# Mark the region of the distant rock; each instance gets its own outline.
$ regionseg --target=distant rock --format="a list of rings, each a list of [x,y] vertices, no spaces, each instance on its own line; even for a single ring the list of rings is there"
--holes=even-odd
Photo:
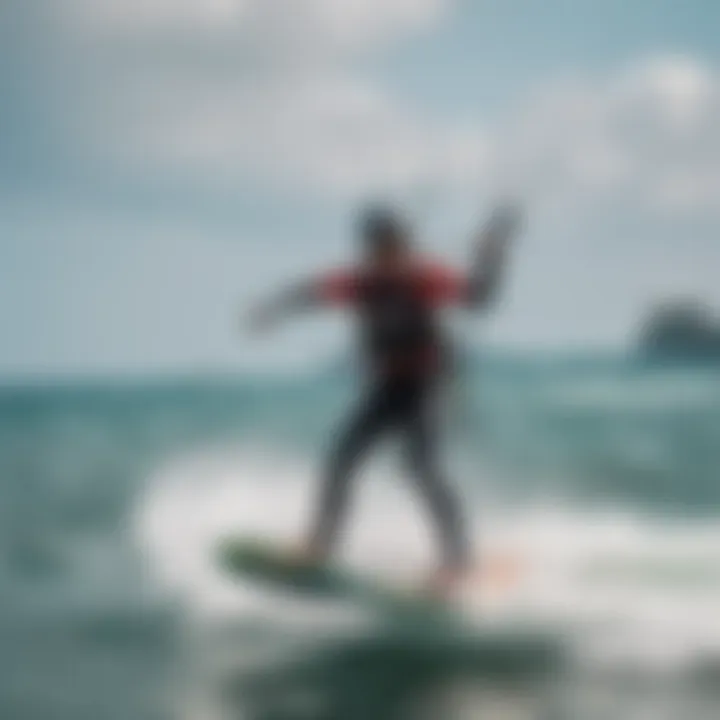
[[[720,362],[720,318],[704,305],[694,300],[676,300],[664,302],[653,310],[646,321],[640,336],[640,352],[646,357],[652,359],[681,361]]]

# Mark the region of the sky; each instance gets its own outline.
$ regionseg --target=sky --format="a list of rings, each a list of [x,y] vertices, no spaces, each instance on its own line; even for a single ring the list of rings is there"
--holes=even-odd
[[[424,248],[457,264],[468,260],[473,235],[497,199],[510,192],[524,203],[528,226],[515,246],[502,301],[490,316],[462,321],[470,343],[527,350],[612,349],[630,346],[648,309],[663,298],[692,296],[720,309],[720,46],[720,5],[711,0],[128,0],[1,0],[0,16],[0,378],[40,374],[132,373],[305,367],[340,352],[350,333],[341,317],[307,318],[262,340],[250,341],[241,328],[247,304],[293,279],[350,260],[353,249],[352,218],[364,203],[386,198],[412,217]]]

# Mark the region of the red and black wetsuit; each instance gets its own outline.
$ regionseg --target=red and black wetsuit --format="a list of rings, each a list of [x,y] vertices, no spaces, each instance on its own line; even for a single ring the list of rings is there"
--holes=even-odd
[[[467,561],[468,547],[459,507],[439,467],[438,449],[439,425],[438,401],[439,381],[450,360],[438,317],[441,307],[451,304],[473,304],[473,284],[469,279],[439,265],[424,263],[394,275],[380,275],[361,270],[332,273],[313,285],[315,301],[351,307],[358,317],[362,350],[370,374],[370,387],[340,432],[331,456],[322,490],[314,532],[315,546],[328,550],[333,543],[346,509],[350,477],[358,462],[377,438],[390,431],[399,433],[405,446],[407,460],[432,513],[440,535],[446,564],[461,566]]]
[[[359,320],[362,351],[371,373],[377,377],[388,378],[413,375],[430,378],[443,370],[447,361],[446,348],[438,318],[438,311],[445,305],[463,303],[471,298],[471,285],[466,278],[441,265],[419,262],[414,267],[392,274],[383,275],[361,270],[342,271],[330,274],[318,281],[317,292],[322,301],[332,304],[350,306],[356,311]]]

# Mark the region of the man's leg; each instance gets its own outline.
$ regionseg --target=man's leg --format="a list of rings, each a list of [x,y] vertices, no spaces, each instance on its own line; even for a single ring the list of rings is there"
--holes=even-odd
[[[456,576],[467,570],[470,560],[470,549],[459,501],[448,483],[440,466],[440,416],[436,402],[435,388],[419,389],[417,398],[409,404],[405,427],[407,456],[411,470],[433,517],[442,547],[442,573],[451,576]]]
[[[352,476],[364,454],[388,424],[390,415],[386,396],[377,390],[370,394],[350,418],[346,425],[341,431],[331,451],[321,489],[316,516],[310,534],[308,551],[314,559],[324,560],[332,551],[338,532],[346,513]]]

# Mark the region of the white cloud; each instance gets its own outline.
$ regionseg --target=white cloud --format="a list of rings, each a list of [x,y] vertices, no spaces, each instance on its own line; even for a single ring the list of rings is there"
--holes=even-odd
[[[381,37],[417,30],[430,26],[435,22],[450,3],[445,0],[311,0],[303,4],[308,6],[306,12],[329,36],[350,42],[368,42]],[[281,0],[278,4],[283,6],[282,12],[286,12],[293,0]],[[300,8],[301,4],[296,2],[295,6]]]
[[[382,40],[430,27],[454,1],[452,0],[59,0],[68,6],[72,20],[76,26],[85,30],[124,37],[128,34],[148,33],[161,34],[184,32],[196,33],[212,31],[214,35],[241,41],[262,40],[256,45],[259,51],[302,53],[331,49],[338,51],[364,49]]]
[[[593,202],[610,199],[641,203],[659,210],[719,209],[720,185],[720,78],[707,67],[687,57],[660,57],[637,63],[616,75],[598,79],[586,78],[547,87],[532,97],[505,131],[498,135],[496,146],[497,172],[507,165],[521,182],[541,196],[576,200],[579,195],[591,197]]]
[[[641,204],[660,212],[718,208],[720,191],[720,81],[711,70],[686,58],[662,58],[636,64],[613,76],[552,83],[534,93],[514,115],[490,128],[479,117],[473,124],[419,110],[343,64],[253,69],[235,73],[181,72],[165,68],[130,75],[109,88],[106,95],[98,88],[89,120],[95,134],[82,128],[83,141],[94,148],[103,162],[114,164],[116,171],[183,178],[206,187],[237,187],[248,181],[260,186],[349,198],[385,190],[400,194],[427,186],[472,193],[512,186],[537,199],[574,205],[617,201]]]
[[[73,19],[81,27],[91,30],[111,30],[120,32],[149,30],[174,29],[185,26],[195,27],[199,24],[206,27],[220,27],[226,23],[240,22],[247,16],[248,0],[108,0],[65,0],[71,9]]]
[[[126,171],[146,173],[150,170],[195,177],[199,182],[225,185],[245,182],[346,196],[389,190],[398,192],[434,182],[458,186],[481,177],[487,153],[485,137],[479,128],[428,118],[403,106],[374,84],[343,71],[326,70],[264,77],[259,83],[253,77],[230,81],[222,77],[180,86],[173,83],[147,82],[132,85],[124,92],[113,89],[113,100],[105,106],[104,115],[94,121],[104,131],[95,135],[98,152],[110,152],[110,159]],[[107,144],[108,128],[115,142]]]
[[[680,56],[654,58],[640,65],[631,72],[623,88],[629,95],[646,102],[675,124],[680,130],[691,129],[694,123],[702,120],[702,116],[716,91],[715,80],[707,69],[691,58]]]
[[[493,127],[488,127],[479,108],[471,123],[421,109],[359,72],[354,51],[370,52],[378,41],[429,27],[456,3],[452,0],[105,0],[59,0],[80,9],[90,36],[103,39],[97,23],[132,31],[132,36],[117,34],[111,54],[92,48],[100,79],[76,102],[75,133],[97,162],[111,164],[111,171],[138,174],[213,187],[237,188],[242,182],[348,197],[389,189],[398,192],[434,186],[450,191],[464,186],[475,193],[498,186],[516,187],[537,199],[567,205],[615,201],[641,204],[657,212],[720,209],[720,78],[715,70],[688,56],[672,55],[643,59],[613,74],[577,76],[573,81],[548,81]],[[146,29],[176,32],[181,26],[185,30],[171,40],[152,31],[145,46],[138,39]]]

